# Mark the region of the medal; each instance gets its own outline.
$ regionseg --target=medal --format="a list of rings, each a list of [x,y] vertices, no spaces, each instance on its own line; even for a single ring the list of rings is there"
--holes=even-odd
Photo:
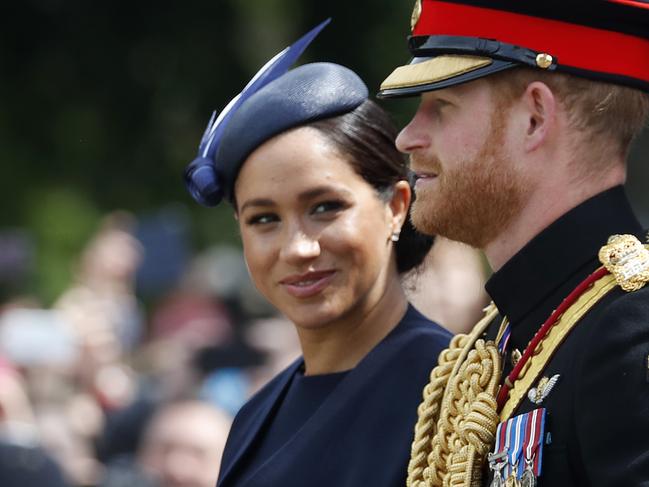
[[[520,483],[521,487],[536,487],[537,481],[536,477],[532,469],[530,464],[523,473]]]
[[[519,415],[499,424],[496,433],[496,441],[493,452],[488,455],[489,468],[493,473],[493,479],[489,487],[536,487],[538,478],[541,473],[541,465],[543,442],[545,431],[545,409],[541,408],[525,414]]]
[[[521,485],[519,481],[516,476],[515,472],[511,472],[513,473],[506,479],[505,483],[505,487],[521,487]]]
[[[490,487],[504,487],[504,482],[500,473],[501,472],[497,472],[494,476],[492,481],[490,485]]]
[[[488,458],[489,466],[490,470],[494,472],[492,481],[490,485],[492,487],[504,487],[504,481],[501,471],[507,463],[506,460],[507,455],[505,450],[498,453],[492,453],[488,454]],[[497,436],[496,449],[499,449],[500,439],[500,430],[497,430]],[[498,426],[500,427],[502,424]]]
[[[513,484],[518,487],[518,480],[519,474],[518,469],[519,461],[523,453],[525,432],[526,432],[527,419],[526,415],[519,415],[512,419],[512,443],[511,448],[508,449],[508,462],[507,475],[506,483],[511,477],[517,483]]]
[[[520,483],[521,487],[536,487],[537,483],[537,478],[540,474],[541,469],[540,456],[540,449],[542,448],[545,414],[545,409],[538,409],[527,413],[527,425],[525,434],[523,450],[524,456],[524,470],[521,464],[520,479]]]

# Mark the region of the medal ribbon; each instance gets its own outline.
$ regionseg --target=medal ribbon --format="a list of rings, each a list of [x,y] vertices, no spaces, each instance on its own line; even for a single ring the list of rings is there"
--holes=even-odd
[[[535,453],[532,450],[536,433],[535,427],[534,423],[537,415],[537,409],[524,415],[527,417],[526,421],[525,434],[523,443],[524,461],[519,464],[518,471],[519,478],[521,477],[526,469],[529,462],[533,459],[532,455]]]
[[[542,467],[542,458],[544,439],[545,435],[545,431],[546,409],[541,407],[539,416],[541,417],[537,419],[535,428],[537,432],[536,448],[538,449],[538,454],[535,454],[534,463],[534,473],[537,477],[541,475]]]
[[[528,467],[537,478],[541,475],[542,456],[545,426],[546,408],[539,408],[527,413],[519,415],[499,424],[496,433],[496,441],[493,454],[506,453],[506,463],[503,469],[495,468],[499,462],[495,461],[490,467],[496,475],[500,475],[504,479],[513,476],[520,479]]]
[[[497,454],[501,452],[505,449],[505,441],[506,437],[505,433],[506,429],[506,423],[499,423],[497,427],[496,436],[496,440],[493,453]]]
[[[511,422],[514,423],[514,430],[513,437],[514,441],[512,450],[508,450],[508,476],[511,475],[518,477],[517,472],[519,466],[519,462],[523,449],[523,441],[525,433],[526,419],[526,415],[520,415],[512,418]]]
[[[510,337],[511,337],[511,323],[507,322],[506,327],[503,329],[502,335],[498,341],[498,350],[503,357],[506,352]]]
[[[512,419],[506,422],[506,436],[505,451],[507,454],[507,464],[504,468],[503,473],[504,478],[507,478],[509,476],[511,468],[510,455],[510,448],[512,436],[512,427],[515,419]]]

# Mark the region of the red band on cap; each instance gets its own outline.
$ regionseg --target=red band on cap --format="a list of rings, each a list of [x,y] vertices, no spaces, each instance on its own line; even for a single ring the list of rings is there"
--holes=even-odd
[[[609,2],[614,3],[622,4],[640,8],[649,9],[649,3],[646,2],[641,0],[608,0]]]
[[[414,36],[442,35],[476,37],[492,39],[549,54],[556,58],[559,64],[585,70],[630,77],[649,82],[649,40],[617,32],[589,27],[570,23],[492,9],[445,2],[437,0],[423,0],[421,16],[413,32]]]

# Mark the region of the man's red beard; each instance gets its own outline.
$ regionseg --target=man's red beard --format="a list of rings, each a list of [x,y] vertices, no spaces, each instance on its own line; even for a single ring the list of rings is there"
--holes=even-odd
[[[525,200],[525,177],[515,170],[514,166],[503,150],[504,138],[504,114],[495,113],[492,117],[491,129],[486,141],[475,158],[457,163],[448,168],[438,159],[426,160],[417,155],[411,155],[411,159],[416,167],[430,169],[437,173],[437,179],[429,190],[425,185],[418,191],[412,209],[411,217],[414,225],[423,233],[442,236],[471,245],[477,248],[483,248],[501,234],[521,209]]]

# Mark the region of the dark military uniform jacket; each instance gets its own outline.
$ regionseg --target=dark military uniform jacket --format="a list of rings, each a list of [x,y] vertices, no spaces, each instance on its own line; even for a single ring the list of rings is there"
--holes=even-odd
[[[617,287],[587,313],[559,347],[541,375],[548,377],[560,374],[558,382],[540,406],[525,398],[513,416],[541,407],[547,408],[546,430],[541,473],[538,485],[542,487],[577,486],[649,486],[649,284],[640,290],[628,293]],[[563,216],[537,236],[490,278],[486,287],[501,314],[508,317],[513,327],[504,366],[504,378],[511,370],[511,350],[518,349],[522,352],[535,333],[562,301],[574,288],[600,265],[596,254],[612,234],[634,234],[644,243],[646,237],[627,200],[622,187],[615,187],[588,200]],[[488,330],[489,338],[495,338],[501,320],[496,320]]]

